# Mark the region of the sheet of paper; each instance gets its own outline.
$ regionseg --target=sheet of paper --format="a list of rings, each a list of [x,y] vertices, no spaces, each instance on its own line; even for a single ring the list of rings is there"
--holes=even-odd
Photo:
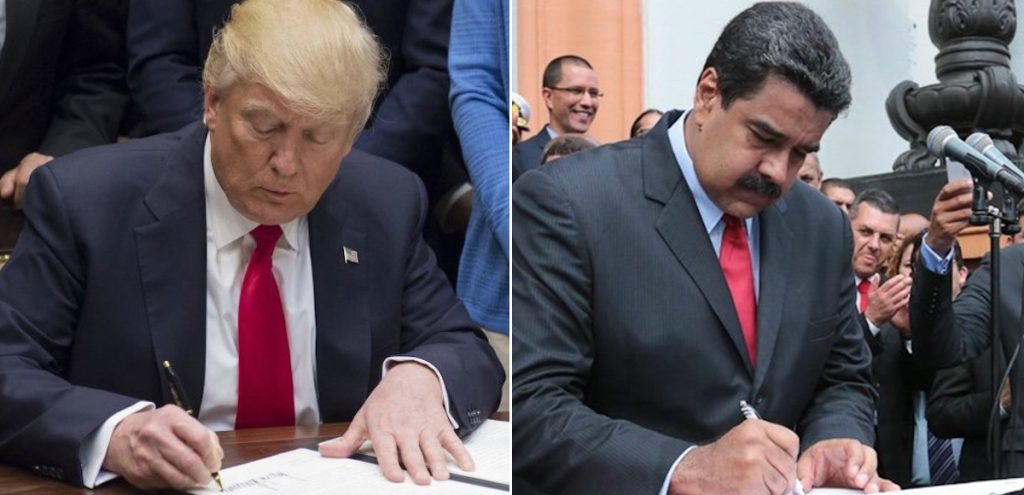
[[[456,466],[453,459],[449,456],[448,467],[451,473],[460,474],[474,478],[491,481],[507,485],[511,485],[511,430],[510,423],[505,421],[485,420],[476,430],[463,440],[464,445],[474,461],[476,469],[471,472],[463,471]],[[374,455],[370,442],[365,442],[358,452],[371,456]]]
[[[495,495],[503,492],[497,490],[455,481],[433,482],[426,486],[416,485],[407,479],[404,483],[391,483],[380,474],[378,466],[372,463],[353,459],[323,458],[315,451],[307,449],[297,449],[239,466],[225,469],[220,472],[226,493],[237,495],[265,495],[281,493],[311,495],[324,495],[342,493],[376,493],[426,495],[438,494],[467,495]],[[212,482],[207,488],[189,491],[197,495],[215,495],[221,493]]]
[[[902,490],[898,493],[907,493],[915,495],[981,495],[1002,494],[1024,488],[1024,478],[984,481],[941,486],[909,489]],[[863,494],[864,491],[848,489],[817,488],[809,491],[807,495],[844,495]]]

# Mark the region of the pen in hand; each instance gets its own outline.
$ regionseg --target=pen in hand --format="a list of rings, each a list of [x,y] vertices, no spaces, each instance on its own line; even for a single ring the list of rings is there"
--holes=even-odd
[[[162,364],[166,376],[169,383],[171,395],[176,405],[182,409],[191,416],[196,416],[185,393],[184,389],[182,385],[168,360],[164,360]],[[223,484],[218,472],[216,471],[210,474],[221,491],[224,491]]]
[[[746,419],[755,419],[760,420],[761,418],[759,414],[754,407],[748,404],[744,399],[739,402],[741,412]],[[792,492],[793,495],[805,495],[802,485],[798,477],[794,484],[794,488]]]

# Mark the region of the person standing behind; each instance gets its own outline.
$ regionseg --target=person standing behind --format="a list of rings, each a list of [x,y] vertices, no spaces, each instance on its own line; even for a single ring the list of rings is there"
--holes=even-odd
[[[799,482],[804,489],[823,486],[852,487],[870,492],[898,487],[877,477],[873,427],[874,391],[870,379],[870,354],[856,319],[851,232],[845,217],[820,194],[795,178],[807,154],[816,151],[827,128],[850,103],[850,71],[832,32],[814,12],[799,3],[762,1],[731,19],[715,44],[698,79],[691,112],[669,111],[648,134],[565,157],[519,177],[512,197],[513,389],[513,483],[516,494],[527,485],[548,493],[788,493]],[[743,419],[740,401],[747,401],[764,419]]]
[[[817,153],[809,153],[805,159],[805,161],[798,174],[800,180],[814,188],[820,190],[823,176],[823,172],[821,168]]]
[[[513,167],[521,174],[541,166],[541,155],[546,144],[553,138],[566,133],[586,134],[593,122],[600,105],[600,101],[603,95],[599,88],[597,75],[589,62],[583,58],[575,55],[563,55],[552,60],[545,69],[543,76],[542,95],[550,116],[549,123],[539,130],[535,136],[520,143],[514,148],[512,157]]]
[[[842,179],[834,178],[823,180],[820,191],[842,210],[844,213],[849,214],[850,207],[855,199],[855,195],[851,185]]]
[[[451,102],[453,118],[475,193],[458,274],[457,293],[473,320],[483,327],[508,376],[510,351],[508,298],[509,284],[509,251],[510,245],[508,216],[509,164],[508,49],[507,42],[508,0],[455,0],[449,58],[449,71],[452,79]],[[507,411],[509,399],[508,379],[505,382],[499,411]]]
[[[124,47],[128,0],[102,0],[49,2],[40,0],[0,0],[0,31],[0,75],[0,174],[0,197],[20,206],[26,186],[33,171],[54,158],[85,148],[115,142],[130,100],[125,81],[127,57]]]

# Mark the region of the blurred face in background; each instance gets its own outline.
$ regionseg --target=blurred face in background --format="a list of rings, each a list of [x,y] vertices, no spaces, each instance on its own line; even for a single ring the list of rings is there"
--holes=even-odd
[[[601,94],[598,84],[597,76],[595,71],[585,66],[572,63],[563,62],[561,68],[561,77],[555,87],[542,87],[542,94],[551,116],[550,125],[557,134],[571,133],[586,133],[593,122],[600,104]]]

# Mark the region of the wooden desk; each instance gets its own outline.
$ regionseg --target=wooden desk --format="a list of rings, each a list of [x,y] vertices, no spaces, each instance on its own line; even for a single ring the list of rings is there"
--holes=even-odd
[[[230,467],[299,448],[309,448],[315,450],[320,442],[340,436],[345,432],[349,423],[336,423],[313,426],[281,427],[222,432],[218,433],[224,453],[223,467]],[[37,475],[30,471],[10,466],[0,465],[0,493],[7,495],[38,494],[55,495],[79,495],[83,494],[114,495],[146,493],[131,486],[121,478],[93,490],[78,487]],[[508,422],[509,413],[495,413],[491,418]]]

